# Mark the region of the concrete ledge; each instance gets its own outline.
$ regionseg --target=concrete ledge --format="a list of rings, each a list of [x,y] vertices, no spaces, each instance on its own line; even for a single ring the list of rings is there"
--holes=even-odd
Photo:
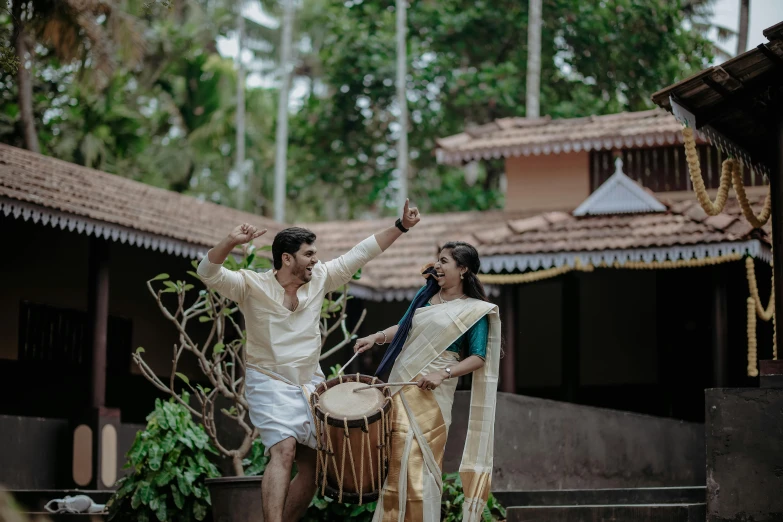
[[[507,522],[528,522],[535,521],[560,522],[705,522],[705,504],[697,504],[618,505],[572,506],[543,506],[513,507],[507,509]]]
[[[676,504],[704,504],[706,496],[705,487],[664,488],[606,489],[584,490],[555,490],[494,492],[495,497],[506,507],[519,506],[565,506],[598,505]]]
[[[498,392],[495,430],[493,492],[508,491],[693,486],[703,486],[705,482],[704,426],[700,424],[606,409]],[[457,392],[453,409],[453,419],[444,459],[444,470],[450,472],[458,469],[463,449],[469,414],[470,392]]]
[[[705,390],[706,420],[707,486],[707,521],[712,522],[778,522],[783,521],[783,389],[767,388],[719,388]]]

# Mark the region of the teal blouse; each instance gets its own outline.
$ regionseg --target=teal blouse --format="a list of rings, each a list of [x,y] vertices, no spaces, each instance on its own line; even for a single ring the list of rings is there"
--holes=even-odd
[[[483,316],[478,322],[473,325],[470,329],[447,348],[448,351],[460,353],[464,347],[469,355],[475,355],[486,360],[486,348],[488,340],[488,328],[489,326],[487,317]],[[424,290],[424,286],[418,291],[417,296]],[[413,313],[409,305],[408,312]],[[424,306],[431,306],[429,302]]]

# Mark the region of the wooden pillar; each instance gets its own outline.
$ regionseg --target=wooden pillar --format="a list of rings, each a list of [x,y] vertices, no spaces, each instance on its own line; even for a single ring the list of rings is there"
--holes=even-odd
[[[580,292],[578,274],[570,273],[563,276],[562,301],[562,380],[562,400],[570,402],[576,402],[580,378]]]
[[[501,391],[508,393],[516,393],[516,366],[515,361],[517,320],[516,319],[516,295],[518,287],[515,285],[507,285],[503,287],[503,319],[505,337],[504,341],[504,356],[500,363],[502,370]]]
[[[120,410],[106,408],[107,339],[109,308],[109,243],[103,239],[91,237],[88,267],[88,313],[90,333],[90,401],[81,417],[72,419],[73,446],[72,461],[72,479],[78,487],[88,489],[108,489],[114,486],[118,478],[119,461],[118,454],[118,436],[120,424]]]
[[[88,309],[90,327],[91,351],[91,402],[90,406],[97,409],[105,406],[106,386],[107,344],[107,337],[109,306],[109,260],[108,243],[102,239],[91,237],[88,267],[89,286]]]
[[[713,278],[712,321],[713,371],[712,387],[726,387],[728,335],[727,326],[727,297],[726,282],[727,272],[724,266],[715,266],[712,271]]]

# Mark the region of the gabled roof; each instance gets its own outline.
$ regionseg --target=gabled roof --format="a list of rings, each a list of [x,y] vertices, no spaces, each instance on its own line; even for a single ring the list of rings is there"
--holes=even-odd
[[[476,160],[505,157],[554,154],[584,151],[639,147],[682,143],[681,126],[672,115],[661,109],[569,119],[553,119],[546,117],[533,120],[525,118],[505,118],[467,130],[459,134],[438,139],[436,155],[440,163],[458,165]]]
[[[704,258],[732,252],[746,253],[768,260],[767,238],[770,229],[753,230],[741,216],[735,200],[730,199],[724,214],[708,218],[692,197],[683,202],[673,202],[667,212],[579,217],[563,212],[544,213],[488,211],[425,215],[421,223],[365,268],[360,281],[352,286],[353,294],[375,300],[408,300],[422,283],[418,268],[434,259],[439,245],[452,240],[464,240],[476,245],[482,257],[482,271],[522,270],[571,265],[577,255],[583,262],[663,259],[674,256]],[[207,250],[238,223],[249,222],[270,230],[257,244],[268,244],[283,225],[254,215],[238,211],[0,144],[0,212],[11,216],[190,257]],[[392,217],[373,220],[309,224],[317,234],[322,260],[341,255],[360,241],[394,223]],[[765,196],[750,187],[748,191],[757,212]]]
[[[6,145],[0,143],[0,212],[46,224],[193,258],[219,241],[237,225],[246,222],[266,229],[270,232],[256,241],[258,245],[270,244],[275,233],[285,227],[266,218],[207,202],[124,178]]]
[[[573,211],[573,216],[601,215],[635,213],[666,212],[666,207],[655,196],[622,172],[622,159],[618,157],[615,161],[616,169],[614,174]]]
[[[353,286],[355,294],[373,300],[409,300],[422,283],[418,270],[424,264],[434,261],[438,246],[450,240],[463,240],[475,245],[482,256],[482,272],[518,271],[572,265],[578,256],[582,262],[601,262],[650,261],[671,258],[699,259],[733,253],[746,253],[764,260],[769,260],[768,230],[754,230],[740,214],[740,210],[734,199],[730,199],[724,214],[710,217],[705,214],[698,203],[691,199],[675,203],[665,212],[577,217],[565,212],[551,212],[536,214],[493,212],[470,212],[424,215],[421,223],[363,269],[361,280]],[[386,218],[381,220],[317,223],[309,226],[318,234],[319,248],[326,253],[325,259],[341,254],[363,239],[389,225],[393,220]],[[748,192],[757,213],[763,204],[763,196]]]

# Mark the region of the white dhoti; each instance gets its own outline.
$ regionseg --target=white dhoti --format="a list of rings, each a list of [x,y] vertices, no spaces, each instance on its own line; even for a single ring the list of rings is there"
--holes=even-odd
[[[322,375],[313,375],[311,382],[301,386],[291,384],[264,374],[249,367],[246,373],[246,388],[245,393],[249,406],[249,415],[253,425],[260,431],[260,438],[265,448],[265,454],[269,455],[270,447],[292,436],[298,443],[316,449],[316,442],[313,420],[308,397],[324,379]]]

